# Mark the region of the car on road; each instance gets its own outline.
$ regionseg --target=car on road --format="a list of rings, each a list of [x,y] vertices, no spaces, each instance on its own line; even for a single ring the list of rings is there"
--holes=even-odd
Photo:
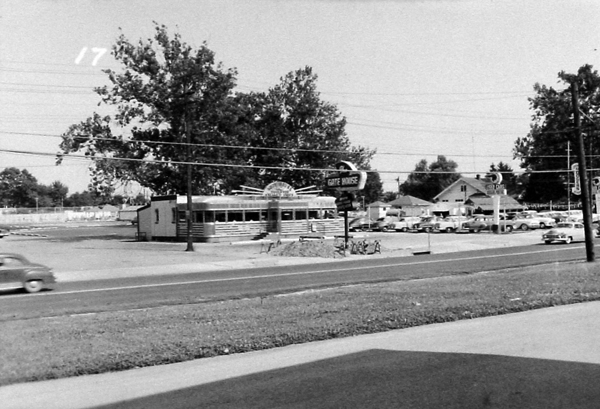
[[[352,231],[367,231],[371,229],[376,223],[375,221],[367,217],[359,217],[352,219],[349,223],[349,230]]]
[[[556,227],[551,229],[542,235],[542,239],[546,244],[550,244],[554,242],[562,242],[567,244],[573,241],[585,241],[585,229],[583,223],[573,222],[561,222]]]
[[[45,289],[53,289],[56,283],[56,279],[52,271],[49,267],[31,262],[21,255],[13,253],[0,253],[0,289],[2,290],[23,288],[27,293],[35,293]]]

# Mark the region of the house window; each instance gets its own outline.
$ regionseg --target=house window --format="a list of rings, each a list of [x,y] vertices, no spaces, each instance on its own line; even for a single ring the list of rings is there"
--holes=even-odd
[[[160,217],[159,216],[159,209],[155,209],[155,224],[158,224],[159,222]]]

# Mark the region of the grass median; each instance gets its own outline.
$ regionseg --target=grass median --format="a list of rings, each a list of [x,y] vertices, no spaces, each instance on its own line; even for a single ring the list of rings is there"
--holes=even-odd
[[[193,359],[258,350],[314,341],[508,313],[573,303],[600,300],[600,266],[596,263],[556,264],[483,273],[377,284],[351,286],[268,297],[114,312],[0,322],[0,385],[122,370],[184,361]]]

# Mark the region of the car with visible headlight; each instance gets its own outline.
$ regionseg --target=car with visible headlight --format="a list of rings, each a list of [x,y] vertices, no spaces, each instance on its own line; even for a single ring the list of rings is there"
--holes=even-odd
[[[13,253],[0,253],[0,290],[17,289],[23,289],[29,293],[35,293],[45,289],[53,289],[56,283],[56,279],[51,268],[41,264],[33,263],[21,255]]]
[[[556,227],[551,229],[542,235],[542,239],[546,244],[550,244],[554,242],[570,243],[573,241],[585,241],[585,229],[583,224],[578,222],[560,222]]]
[[[435,224],[435,230],[449,233],[454,232],[461,229],[462,225],[467,220],[463,217],[462,219],[456,216],[449,216],[439,220]]]

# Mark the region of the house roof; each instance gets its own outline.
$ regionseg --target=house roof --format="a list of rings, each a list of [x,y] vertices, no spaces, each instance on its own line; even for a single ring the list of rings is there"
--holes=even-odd
[[[378,201],[377,201],[367,205],[370,207],[380,207],[389,206],[389,204],[384,202]]]
[[[467,202],[471,202],[474,208],[480,208],[485,211],[493,210],[493,200],[491,197],[481,196],[470,196]],[[525,207],[517,202],[514,198],[506,195],[500,195],[500,208],[507,210],[524,209]]]
[[[432,203],[416,197],[408,195],[403,195],[392,201],[388,204],[394,207],[411,206],[428,206],[432,204]]]
[[[485,180],[476,178],[461,177],[454,182],[433,198],[435,202],[443,195],[448,191],[458,184],[465,183],[469,185],[477,191],[487,195],[487,190],[485,184],[490,183]]]

